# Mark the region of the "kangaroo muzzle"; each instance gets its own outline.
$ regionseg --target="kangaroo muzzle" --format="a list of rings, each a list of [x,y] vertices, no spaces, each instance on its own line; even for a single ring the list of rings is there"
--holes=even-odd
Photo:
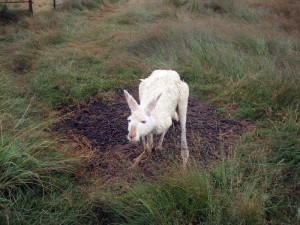
[[[136,131],[136,127],[134,126],[132,126],[129,132],[128,136],[128,140],[131,142],[135,142],[139,141],[139,139]]]

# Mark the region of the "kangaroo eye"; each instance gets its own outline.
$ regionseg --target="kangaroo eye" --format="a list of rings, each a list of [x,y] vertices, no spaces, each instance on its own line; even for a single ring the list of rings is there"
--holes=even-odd
[[[128,118],[128,122],[131,122],[130,118],[129,120]]]
[[[144,120],[142,120],[141,123],[146,123],[146,121]]]

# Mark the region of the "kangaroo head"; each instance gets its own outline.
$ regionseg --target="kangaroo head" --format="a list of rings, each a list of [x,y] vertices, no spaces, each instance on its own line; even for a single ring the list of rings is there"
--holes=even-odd
[[[155,121],[154,120],[151,116],[151,114],[155,108],[160,97],[161,97],[161,93],[155,98],[151,100],[150,101],[145,107],[140,106],[134,98],[125,90],[124,91],[124,95],[125,93],[126,100],[131,111],[131,115],[128,118],[128,140],[132,142],[136,142],[140,140],[140,137],[143,137],[151,133],[155,125]]]

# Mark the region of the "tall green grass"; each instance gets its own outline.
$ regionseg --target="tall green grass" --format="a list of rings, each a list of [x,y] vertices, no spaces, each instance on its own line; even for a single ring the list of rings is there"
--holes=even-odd
[[[97,221],[93,214],[91,205],[82,198],[80,187],[76,182],[76,171],[80,165],[80,160],[66,154],[66,149],[58,148],[54,136],[50,136],[48,131],[51,124],[51,116],[47,110],[36,102],[36,98],[30,98],[22,86],[15,86],[16,80],[12,79],[4,75],[1,75],[0,93],[1,95],[0,102],[0,224],[38,224],[42,223],[51,224],[72,224],[93,223]]]
[[[86,74],[86,65],[93,67],[94,73],[101,67],[102,63],[96,58],[83,55],[70,72],[68,66],[60,64],[55,67],[51,67],[53,61],[43,58],[49,48],[57,48],[69,41],[72,23],[76,20],[76,16],[66,13],[58,12],[58,14],[46,13],[30,18],[25,17],[14,23],[1,28],[0,45],[1,49],[0,56],[2,60],[0,64],[0,200],[0,224],[94,224],[99,223],[93,211],[93,206],[82,190],[82,185],[89,185],[82,175],[77,174],[78,170],[82,170],[81,160],[72,156],[65,151],[70,147],[58,143],[56,136],[50,134],[52,122],[55,115],[49,106],[56,107],[61,104],[71,104],[85,99],[97,93],[100,89],[110,85],[109,81],[102,81],[103,79]]]
[[[157,181],[150,183],[144,183],[135,187],[127,193],[120,196],[108,197],[99,200],[101,206],[99,211],[106,215],[111,224],[262,224],[266,223],[266,215],[275,213],[278,209],[270,207],[271,201],[271,195],[268,191],[270,181],[275,179],[275,174],[265,162],[266,158],[262,152],[254,158],[243,159],[238,156],[228,159],[224,158],[222,162],[212,166],[211,171],[206,171],[202,169],[195,167],[187,171],[175,172],[170,176],[159,177]]]
[[[178,70],[186,81],[187,80],[195,92],[211,94],[213,93],[217,101],[218,97],[227,102],[239,102],[242,106],[239,112],[240,116],[250,119],[259,119],[277,115],[277,111],[284,110],[288,106],[295,108],[299,103],[299,92],[297,91],[299,84],[299,80],[296,75],[299,71],[299,65],[290,63],[288,59],[299,53],[295,46],[291,44],[284,44],[282,40],[278,40],[252,39],[247,36],[241,40],[241,36],[234,37],[232,41],[224,40],[214,37],[208,33],[202,32],[200,28],[195,27],[187,28],[184,25],[173,28],[161,28],[161,30],[166,29],[163,33],[155,32],[156,36],[141,40],[129,47],[132,51],[141,57],[145,57],[150,68],[174,68]],[[281,67],[277,67],[282,57],[286,58],[285,62]],[[268,43],[272,43],[272,47],[268,47]]]
[[[298,109],[300,98],[298,89],[300,85],[299,74],[300,65],[296,58],[300,55],[297,41],[289,38],[263,36],[259,33],[233,34],[229,37],[215,36],[196,23],[184,21],[178,24],[155,26],[144,36],[129,45],[128,49],[138,56],[144,58],[150,71],[156,68],[171,69],[177,70],[183,79],[188,82],[194,94],[209,99],[216,104],[225,108],[231,104],[239,104],[235,116],[249,120],[256,124],[260,127],[254,135],[241,145],[250,151],[236,160],[241,164],[235,170],[242,172],[244,177],[240,182],[244,189],[240,194],[240,189],[234,189],[238,199],[228,193],[228,186],[224,189],[217,191],[219,195],[228,199],[221,204],[229,204],[227,209],[236,209],[237,212],[226,213],[219,207],[221,214],[213,214],[211,218],[217,218],[221,220],[207,220],[203,223],[222,224],[264,224],[269,217],[271,220],[292,223],[296,221],[299,198],[295,193],[299,184],[299,139],[299,114]],[[257,164],[260,156],[250,159],[252,151],[261,153],[265,160]],[[254,183],[256,191],[261,194],[244,194],[245,189],[253,187]],[[240,175],[228,174],[227,180],[235,179]],[[248,204],[247,200],[255,195],[254,205]],[[236,200],[246,198],[246,202],[243,206]],[[275,173],[277,177],[268,179],[268,173]],[[130,217],[125,220],[127,224],[131,223]],[[149,193],[147,201],[152,201]],[[250,207],[244,211],[240,207]],[[155,214],[153,218],[161,218]],[[212,170],[218,167],[213,165]],[[234,205],[227,203],[233,201]],[[164,208],[159,208],[161,213]],[[232,161],[227,162],[231,165]]]
[[[293,193],[294,184],[298,185],[298,172],[294,173],[295,177],[291,177],[292,169],[300,163],[294,157],[300,153],[297,149],[290,153],[291,149],[283,152],[270,151],[266,141],[268,140],[276,146],[282,146],[282,142],[277,140],[276,132],[267,128],[247,134],[234,153],[230,158],[223,157],[221,162],[211,165],[209,170],[205,170],[193,163],[187,171],[178,171],[177,167],[174,172],[159,177],[154,181],[141,183],[125,193],[118,195],[113,194],[98,196],[96,201],[98,205],[97,212],[108,224],[264,224],[268,223],[273,224],[282,223],[293,224],[297,223],[297,214],[299,197]],[[296,144],[296,140],[288,142]],[[290,154],[291,158],[284,154]]]
[[[42,223],[53,224],[74,224],[91,223],[96,220],[93,215],[90,204],[82,199],[79,187],[75,182],[74,170],[78,167],[79,160],[71,157],[66,157],[62,150],[58,151],[53,143],[45,139],[44,135],[40,128],[23,128],[17,131],[12,130],[1,130],[0,135],[0,216],[1,224],[38,224]],[[3,124],[0,123],[1,129]],[[18,124],[14,126],[16,128]]]

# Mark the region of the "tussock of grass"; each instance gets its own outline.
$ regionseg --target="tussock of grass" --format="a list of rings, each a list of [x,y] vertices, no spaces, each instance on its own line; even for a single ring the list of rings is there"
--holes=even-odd
[[[0,213],[0,221],[4,224],[38,224],[42,221],[48,224],[55,224],[67,222],[72,223],[80,223],[91,217],[90,206],[82,200],[78,200],[76,196],[76,187],[73,179],[71,175],[79,162],[73,158],[66,159],[66,157],[63,153],[56,150],[54,144],[46,140],[42,137],[40,128],[24,128],[18,131],[11,129],[1,130],[0,137]],[[15,130],[19,123],[14,126]],[[0,120],[0,126],[2,129],[2,124]]]
[[[300,128],[299,119],[296,111],[289,111],[287,115],[280,121],[272,122],[273,127],[277,131],[272,134],[272,143],[273,155],[270,160],[274,163],[285,163],[285,171],[283,179],[287,181],[294,181],[289,183],[293,184],[294,182],[296,188],[299,184],[300,164],[300,151],[299,147],[300,141],[298,137],[299,132]]]
[[[54,160],[48,161],[51,155],[47,156],[47,160],[43,159],[45,151],[54,152],[51,148],[48,143],[37,143],[37,141],[33,139],[30,139],[26,141],[22,140],[22,138],[15,138],[15,140],[10,140],[9,137],[2,135],[1,152],[1,184],[0,189],[7,193],[11,193],[20,187],[33,186],[37,185],[46,187],[49,182],[47,179],[51,179],[51,173],[58,171],[63,171],[69,169],[71,165],[68,166],[62,159],[61,162],[55,160],[55,155],[52,156]]]
[[[237,37],[230,42],[214,37],[210,34],[205,32],[195,24],[188,27],[184,21],[181,25],[173,26],[172,28],[162,27],[153,27],[146,39],[137,40],[129,47],[136,54],[141,57],[145,57],[151,68],[175,68],[180,71],[184,79],[188,81],[194,90],[198,92],[207,91],[212,87],[216,94],[229,97],[231,101],[237,101],[243,103],[246,108],[254,110],[245,114],[244,117],[256,119],[269,116],[267,110],[275,111],[280,110],[289,105],[296,106],[299,102],[299,96],[297,90],[300,81],[294,76],[294,72],[290,69],[291,65],[287,62],[279,69],[277,65],[279,55],[290,56],[295,49],[292,45],[281,45],[281,41],[267,40],[256,38],[249,36]],[[282,52],[276,49],[282,49]],[[226,90],[223,89],[225,84]]]
[[[97,219],[92,214],[91,207],[88,202],[83,202],[79,195],[74,197],[76,189],[67,189],[63,192],[54,192],[46,195],[32,190],[27,190],[26,194],[20,191],[17,196],[15,201],[8,202],[10,204],[5,205],[3,217],[5,216],[10,219],[0,218],[0,221],[4,224],[22,224],[29,225],[31,224],[38,225],[42,223],[51,224],[93,224],[97,223]],[[68,180],[68,182],[73,182],[72,180]]]
[[[17,23],[6,27],[2,27],[0,42],[1,49],[0,56],[3,60],[0,64],[1,77],[0,90],[0,224],[96,224],[98,219],[93,216],[91,203],[86,201],[76,181],[79,177],[75,172],[81,161],[64,153],[64,149],[60,149],[49,135],[51,114],[48,110],[47,103],[53,104],[79,101],[98,92],[102,88],[111,85],[95,78],[84,74],[87,64],[92,65],[95,71],[101,63],[97,58],[83,56],[72,72],[57,71],[57,67],[50,69],[48,63],[42,63],[44,54],[40,54],[48,47],[54,47],[68,41],[68,34],[64,29],[70,25],[72,18],[61,20],[51,14],[41,14],[31,18],[24,18]],[[64,82],[61,75],[65,75],[68,79]],[[44,100],[44,103],[40,104],[39,98]],[[60,88],[61,93],[54,88]],[[45,79],[51,77],[52,81]],[[58,92],[60,98],[56,98]]]
[[[188,10],[198,12],[205,14],[217,13],[226,14],[235,17],[239,19],[248,20],[253,20],[266,14],[266,10],[258,9],[254,9],[247,5],[247,1],[243,0],[229,0],[225,1],[219,0],[211,0],[207,1],[195,0],[169,0],[167,1],[178,7],[182,7],[183,6],[187,8]]]
[[[15,82],[2,75],[1,79],[0,90],[1,95],[0,102],[0,224],[39,224],[42,222],[48,224],[54,224],[69,223],[78,224],[87,223],[90,221],[96,221],[91,210],[91,205],[81,198],[80,188],[75,181],[78,177],[75,172],[79,165],[80,161],[64,153],[64,149],[58,149],[55,142],[51,140],[47,131],[50,123],[47,113],[36,103],[36,99],[32,98],[28,100],[21,87],[15,86]]]
[[[217,224],[234,224],[238,223],[249,224],[264,224],[264,216],[267,211],[267,205],[269,201],[268,195],[263,192],[267,191],[263,189],[257,183],[265,184],[267,176],[265,172],[255,178],[255,173],[254,169],[248,168],[239,163],[239,159],[235,158],[217,165],[209,172],[197,169],[179,173],[174,173],[169,177],[160,177],[156,182],[140,184],[127,193],[120,196],[112,197],[107,197],[99,200],[101,207],[98,212],[106,215],[112,224],[196,224],[200,223]],[[248,179],[250,174],[254,179]],[[269,174],[270,179],[273,177]],[[249,170],[246,174],[247,169]]]
[[[272,36],[269,38],[258,37],[253,34],[240,34],[242,35],[237,35],[234,39],[233,44],[239,49],[251,54],[255,54],[268,56],[279,55],[283,55],[285,56],[290,54],[297,49],[296,43],[290,38],[285,37],[284,40],[281,36],[274,38],[276,37]]]
[[[299,171],[297,166],[299,162],[297,156],[299,152],[294,147],[299,145],[295,138],[299,129],[298,113],[294,114],[298,109],[300,97],[298,89],[299,85],[299,79],[296,74],[299,70],[299,63],[295,63],[295,56],[299,54],[297,43],[290,39],[279,36],[275,37],[261,36],[255,33],[249,33],[239,34],[230,38],[223,38],[206,31],[194,22],[184,20],[176,24],[154,25],[143,35],[130,43],[129,49],[138,56],[146,59],[147,65],[150,71],[155,68],[176,69],[189,84],[194,93],[213,97],[208,97],[216,102],[220,102],[224,105],[228,103],[240,103],[236,115],[237,116],[254,121],[269,128],[261,132],[267,132],[257,140],[253,137],[247,142],[260,143],[256,148],[257,151],[265,151],[265,149],[272,149],[268,159],[272,162],[267,171],[275,170],[280,174],[280,178],[267,180],[264,185],[278,187],[282,192],[285,188],[281,185],[286,182],[284,177],[289,177],[290,183],[289,191],[282,193],[280,199],[285,203],[277,201],[278,190],[267,191],[272,197],[266,199],[277,199],[277,200],[265,202],[266,195],[259,191],[259,195],[246,195],[242,192],[234,202],[235,197],[225,194],[226,201],[221,203],[228,206],[233,212],[226,214],[221,208],[222,214],[213,217],[221,219],[214,224],[229,223],[235,224],[239,221],[251,224],[264,223],[267,214],[278,215],[279,221],[286,216],[278,212],[292,212],[295,219],[297,204],[292,192],[299,185],[297,180]],[[251,171],[252,176],[246,177],[250,183],[261,176],[260,168],[255,162]],[[251,199],[252,203],[246,201],[244,205],[236,201],[240,198]],[[252,185],[243,180],[241,183],[251,186]],[[267,209],[272,205],[276,211]],[[269,164],[265,160],[262,164]],[[241,171],[241,166],[236,169]],[[227,192],[223,190],[218,194],[222,195],[222,191]],[[246,209],[237,210],[242,207]],[[266,121],[273,121],[267,124]],[[285,136],[290,132],[290,136]],[[229,175],[229,179],[234,178]],[[229,204],[233,201],[233,205]]]
[[[77,9],[77,10],[92,9],[99,8],[103,3],[104,5],[104,0],[67,0],[69,1],[64,1],[62,8],[65,9],[72,10]]]
[[[119,24],[128,25],[132,25],[137,23],[146,22],[153,22],[155,18],[155,16],[149,11],[142,8],[138,9],[135,8],[131,9],[126,12],[122,12],[122,14],[117,19],[117,23]]]
[[[40,62],[38,66],[40,73],[30,80],[29,88],[30,92],[49,105],[55,108],[56,107],[64,105],[71,105],[85,100],[102,92],[118,89],[139,77],[141,68],[132,66],[132,62],[135,62],[134,59],[127,56],[117,55],[112,56],[109,61],[104,63],[102,58],[92,55],[87,55],[86,53],[76,50],[78,51],[70,51],[66,52],[64,58],[60,58],[55,52],[43,56],[44,60]]]
[[[117,3],[121,2],[121,0],[67,0],[63,2],[62,7],[64,9],[72,11],[74,9],[82,11],[83,10],[87,10],[100,9],[100,7],[106,4]]]
[[[153,2],[149,1],[151,2],[140,2],[133,4],[132,4],[119,12],[118,12],[117,16],[113,17],[113,21],[114,19],[118,24],[129,25],[133,25],[142,24],[144,25],[153,23],[160,19],[169,18],[175,18],[176,16],[175,12],[171,9],[161,4],[160,5],[160,10],[157,10],[157,2]]]
[[[100,91],[106,90],[112,88],[113,86],[112,82],[102,79],[98,79],[90,76],[86,76],[79,74],[70,72],[72,73],[53,73],[45,75],[43,74],[38,75],[32,82],[30,86],[31,91],[37,95],[37,97],[41,99],[45,102],[54,107],[68,104],[69,105],[82,101],[90,97],[96,95]]]

